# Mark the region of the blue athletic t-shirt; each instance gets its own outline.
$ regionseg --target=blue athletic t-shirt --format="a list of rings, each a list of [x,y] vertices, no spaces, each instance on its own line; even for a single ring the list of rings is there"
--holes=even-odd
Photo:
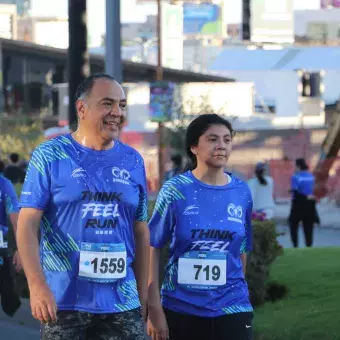
[[[0,176],[0,248],[7,248],[7,242],[5,242],[5,237],[8,231],[7,224],[9,214],[15,213],[19,211],[17,197],[12,183],[8,179],[1,175]]]
[[[229,174],[229,184],[222,186],[216,186],[208,185],[200,181],[189,171],[171,179],[164,184],[158,196],[153,215],[149,223],[151,246],[155,248],[161,248],[170,240],[169,260],[165,270],[165,276],[161,293],[163,306],[173,311],[206,317],[211,317],[242,312],[252,312],[252,307],[250,303],[247,284],[244,277],[240,255],[251,250],[252,240],[251,218],[252,208],[252,200],[250,190],[246,183]]]
[[[312,195],[314,190],[315,178],[313,174],[307,171],[300,171],[293,175],[291,180],[292,188],[293,191],[297,191],[298,193],[306,196],[311,195]]]
[[[40,253],[42,265],[47,282],[55,297],[59,310],[76,310],[97,313],[122,312],[138,308],[140,304],[132,264],[135,256],[134,221],[147,221],[147,199],[145,169],[142,157],[132,148],[118,141],[108,150],[98,151],[84,147],[75,141],[71,135],[65,135],[41,144],[34,152],[30,161],[19,206],[44,210],[41,226],[41,236]]]

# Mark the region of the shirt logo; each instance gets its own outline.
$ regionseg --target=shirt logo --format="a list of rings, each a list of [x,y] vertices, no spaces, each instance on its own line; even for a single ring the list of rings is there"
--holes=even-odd
[[[128,180],[130,179],[130,174],[127,170],[118,168],[119,167],[114,167],[112,168],[113,182],[116,182],[128,185],[130,184]]]
[[[198,215],[199,211],[198,208],[199,207],[195,205],[191,205],[187,207],[186,207],[183,213],[183,215]]]
[[[71,176],[73,178],[85,177],[85,170],[82,168],[77,168],[73,170]]]
[[[229,215],[228,218],[229,221],[235,221],[233,222],[243,223],[242,219],[241,219],[243,215],[243,210],[241,206],[236,206],[235,204],[231,203],[230,203],[227,208],[227,211]]]

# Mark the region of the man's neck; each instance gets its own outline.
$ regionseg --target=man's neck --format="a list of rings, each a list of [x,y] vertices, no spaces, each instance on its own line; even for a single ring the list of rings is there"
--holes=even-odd
[[[99,151],[111,149],[114,145],[114,141],[109,141],[104,139],[100,136],[93,136],[89,137],[87,133],[85,133],[80,129],[76,130],[73,134],[72,132],[72,137],[80,144],[88,148]]]

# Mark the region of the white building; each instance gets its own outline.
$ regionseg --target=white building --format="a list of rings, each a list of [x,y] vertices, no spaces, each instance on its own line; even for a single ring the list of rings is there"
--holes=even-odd
[[[321,127],[325,125],[325,116],[324,109],[325,105],[334,104],[339,99],[340,89],[337,85],[340,81],[340,47],[295,47],[273,50],[237,48],[226,48],[210,66],[210,71],[216,74],[229,77],[242,82],[254,82],[256,107],[262,106],[264,113],[255,113],[252,119],[240,120],[241,128],[297,128],[303,124],[306,127]],[[303,72],[321,72],[323,78],[321,88],[322,94],[320,98],[307,98],[301,97],[301,74]]]
[[[298,38],[306,38],[313,41],[323,41],[329,44],[333,42],[340,43],[340,8],[334,8],[332,9],[304,10],[294,12],[294,16],[295,36]]]

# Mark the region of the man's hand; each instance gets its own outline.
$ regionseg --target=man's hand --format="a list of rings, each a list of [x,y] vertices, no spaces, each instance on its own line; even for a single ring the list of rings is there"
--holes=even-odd
[[[55,300],[53,295],[48,286],[44,283],[42,284],[37,284],[30,287],[30,301],[32,313],[33,317],[42,322],[47,323],[56,322],[57,318],[56,314],[57,312],[57,308]]]
[[[157,306],[155,306],[149,307],[149,315],[147,325],[147,331],[148,335],[153,339],[151,340],[165,340],[169,338],[169,331],[166,318],[163,309],[161,305]]]
[[[20,257],[18,251],[16,251],[13,256],[13,265],[14,265],[17,272],[21,271],[22,269],[22,265]]]

